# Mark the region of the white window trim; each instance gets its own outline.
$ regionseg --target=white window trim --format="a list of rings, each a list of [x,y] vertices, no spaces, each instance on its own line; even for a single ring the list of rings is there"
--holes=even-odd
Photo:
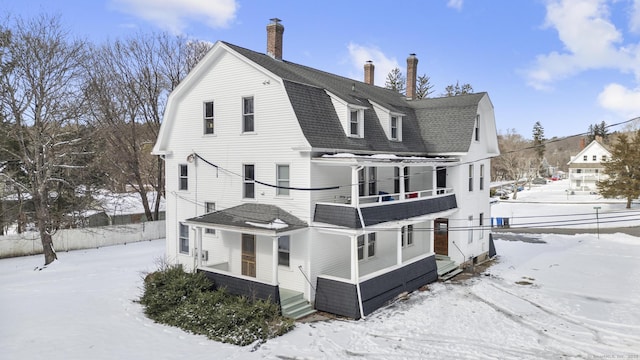
[[[377,252],[378,248],[378,244],[377,237],[376,233],[369,233],[367,234],[359,235],[356,240],[357,242],[361,237],[364,239],[363,246],[363,258],[361,259],[359,258],[359,254],[357,254],[358,258],[358,261],[362,262],[363,261],[367,261],[376,257]],[[370,235],[373,235],[374,239],[374,255],[369,255],[369,243]],[[360,247],[357,243],[357,248],[359,249]]]
[[[278,236],[278,266],[285,269],[290,269],[291,267],[291,236],[289,235]],[[288,251],[281,251],[280,248],[280,239],[286,237],[289,239],[289,247]],[[287,253],[288,257],[289,265],[285,265],[281,264],[280,265],[279,256],[281,252],[283,253]]]
[[[190,228],[186,225],[181,222],[179,222],[178,231],[178,250],[179,254],[186,255],[190,255],[191,246],[190,241]],[[182,226],[186,227],[187,231],[187,238],[186,236],[187,244],[187,250],[185,253],[182,249],[182,241],[184,238],[181,233]]]
[[[473,217],[471,214],[468,218],[468,227],[469,225],[468,234],[468,244],[469,244],[473,243],[474,235],[473,221]]]
[[[178,191],[188,191],[189,189],[189,168],[188,164],[178,164],[179,169],[178,174]],[[182,188],[182,178],[186,179],[186,184],[185,188]],[[186,174],[184,177],[182,174],[182,170],[183,166],[186,170]]]
[[[347,128],[349,137],[360,138],[364,138],[364,108],[352,107],[354,106],[347,106],[347,124],[348,124]],[[351,134],[351,127],[352,121],[351,115],[353,111],[357,111],[357,130],[358,128],[357,134]]]
[[[479,216],[479,239],[483,239],[484,237],[484,213],[480,213]]]
[[[395,141],[402,141],[402,128],[403,116],[399,114],[391,113],[389,117],[389,136],[390,140]],[[393,136],[393,118],[396,118],[396,137]]]
[[[255,200],[256,198],[256,185],[255,181],[256,175],[256,165],[253,163],[243,163],[242,166],[242,199],[245,200]],[[253,166],[253,179],[248,181],[246,178],[245,171],[245,167],[248,166]],[[245,189],[246,190],[245,186],[249,183],[253,183],[253,197],[248,197],[247,198]]]
[[[485,168],[484,164],[480,164],[479,175],[479,190],[484,190],[484,172]]]
[[[207,100],[203,102],[203,134],[205,136],[212,136],[216,134],[215,127],[215,101],[213,100]],[[207,103],[212,103],[213,108],[212,110],[213,116],[209,119],[206,115],[206,109]],[[211,133],[207,133],[207,121],[210,120],[213,124],[212,131]]]
[[[471,192],[474,190],[473,182],[474,176],[474,165],[472,164],[470,164],[468,170],[469,174],[467,175],[469,176],[468,181],[468,191]]]
[[[241,129],[243,134],[252,134],[256,132],[255,106],[255,98],[252,94],[248,96],[243,96],[241,100],[242,115],[241,124]],[[252,115],[253,117],[253,130],[249,131],[248,132],[245,128],[245,115]],[[245,113],[245,99],[249,99],[247,98],[251,98],[253,103],[253,112],[249,114]]]
[[[480,115],[478,114],[477,113],[476,117],[473,137],[474,135],[474,141],[479,142],[480,140],[480,129],[481,131],[480,124]]]
[[[206,201],[205,204],[205,214],[207,213],[216,211],[216,203],[214,202],[210,202]],[[212,236],[214,236],[216,235],[216,231],[215,229],[211,229],[205,228],[204,234]],[[212,205],[213,209],[212,211],[208,211],[209,204],[210,205]]]
[[[290,164],[286,163],[277,163],[276,166],[275,172],[276,186],[280,186],[280,180],[278,171],[281,166],[286,166],[288,169],[289,175],[288,173],[288,178],[286,179],[287,183],[286,187],[291,187],[291,168]],[[276,196],[281,197],[290,197],[291,195],[291,190],[289,189],[281,189],[278,187],[276,189]],[[286,195],[279,192],[282,191],[286,191]]]

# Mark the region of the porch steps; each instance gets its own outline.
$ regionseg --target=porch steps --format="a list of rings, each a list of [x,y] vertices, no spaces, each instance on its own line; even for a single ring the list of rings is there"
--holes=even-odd
[[[295,320],[305,317],[314,313],[317,311],[311,306],[309,302],[305,300],[302,293],[297,292],[286,289],[280,289],[280,298],[282,315],[291,318]]]
[[[441,255],[436,255],[436,261],[438,277],[440,281],[445,281],[450,279],[454,277],[463,271],[456,263],[447,256]]]

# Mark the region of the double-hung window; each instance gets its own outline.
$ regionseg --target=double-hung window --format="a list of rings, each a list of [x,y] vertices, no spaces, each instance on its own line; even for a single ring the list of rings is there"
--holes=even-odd
[[[479,141],[480,137],[480,117],[479,113],[476,117],[474,132],[474,139],[475,141]]]
[[[376,233],[370,233],[366,235],[361,235],[357,237],[357,244],[358,260],[362,260],[370,258],[375,256],[376,250]]]
[[[364,137],[364,109],[358,109],[350,108],[348,118],[348,133],[350,137]]]
[[[472,163],[468,168],[469,173],[468,176],[469,177],[468,182],[468,189],[469,191],[473,191],[473,177],[474,167]]]
[[[288,267],[290,266],[290,236],[286,235],[287,236],[282,236],[278,238],[278,265]]]
[[[255,199],[255,165],[251,164],[244,164],[243,167],[243,197],[249,199]]]
[[[593,161],[597,161],[597,155],[593,155],[592,158]]]
[[[473,231],[474,233],[473,224],[473,216],[471,215],[469,216],[468,217],[468,227],[469,225],[468,234],[468,242],[470,245],[473,241]]]
[[[391,129],[391,139],[396,140],[398,139],[398,119],[396,116],[392,116],[391,119],[390,123]]]
[[[479,190],[483,190],[484,188],[484,164],[480,164],[479,184]]]
[[[371,195],[376,195],[377,193],[377,169],[374,167],[369,167],[368,170],[368,194]]]
[[[210,213],[215,212],[215,203],[213,202],[205,202],[205,213]],[[215,229],[205,229],[205,233],[208,234],[215,234]]]
[[[181,223],[179,225],[179,249],[180,253],[185,254],[189,254],[189,230],[188,226]]]
[[[479,216],[479,238],[482,239],[484,238],[484,213],[480,213]]]
[[[289,165],[276,165],[276,183],[277,185],[276,194],[280,196],[288,196],[290,193],[290,178]]]
[[[243,132],[255,132],[254,123],[254,97],[244,97],[242,102],[243,104]]]
[[[203,108],[204,116],[204,134],[214,134],[214,101],[204,102],[204,110]]]
[[[414,240],[413,239],[413,225],[409,225],[407,226],[403,226],[401,229],[401,246],[404,247],[413,245]]]
[[[188,190],[188,166],[185,164],[180,164],[179,167],[179,184],[178,189],[181,190]]]

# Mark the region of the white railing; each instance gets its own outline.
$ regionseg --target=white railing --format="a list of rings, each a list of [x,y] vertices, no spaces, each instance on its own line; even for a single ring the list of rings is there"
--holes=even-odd
[[[452,188],[438,188],[436,189],[432,189],[412,191],[405,192],[404,195],[401,193],[391,193],[381,192],[377,195],[361,196],[359,198],[359,204],[363,205],[380,203],[390,201],[412,201],[418,199],[422,199],[436,197],[449,194],[453,194],[454,192]],[[351,205],[351,197],[344,195],[336,195],[333,204],[341,204],[349,206]]]

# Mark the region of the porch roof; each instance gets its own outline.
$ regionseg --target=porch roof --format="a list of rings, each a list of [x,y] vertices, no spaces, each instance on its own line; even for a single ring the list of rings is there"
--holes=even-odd
[[[225,229],[233,231],[271,235],[281,234],[308,227],[306,223],[295,216],[277,206],[257,203],[250,203],[240,205],[227,209],[213,212],[188,219],[184,222],[190,225],[200,226],[208,228],[214,228]]]

